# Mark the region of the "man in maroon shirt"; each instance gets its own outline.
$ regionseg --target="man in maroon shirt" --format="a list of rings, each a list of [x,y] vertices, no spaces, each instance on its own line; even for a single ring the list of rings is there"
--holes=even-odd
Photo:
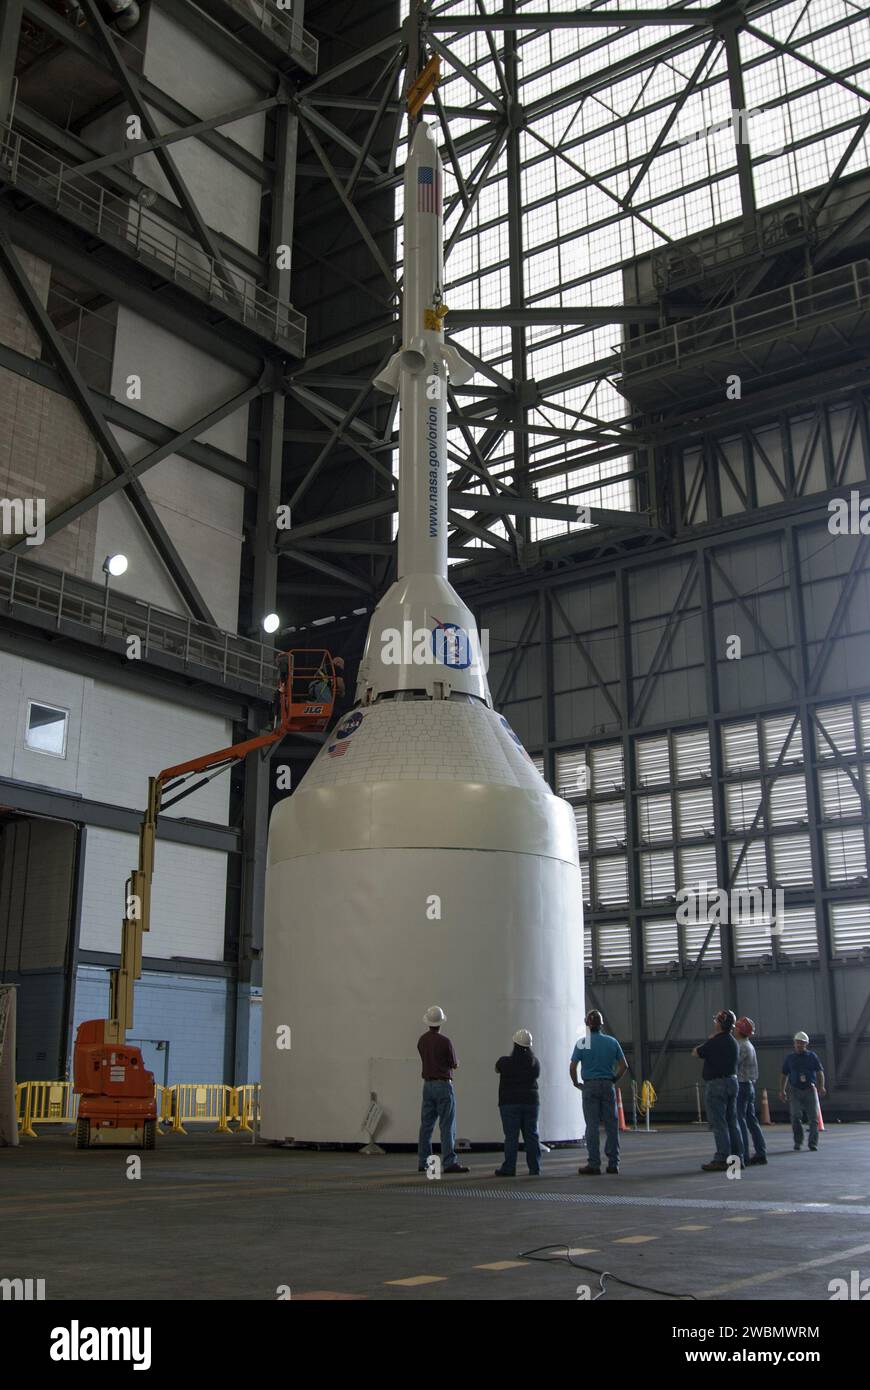
[[[452,1082],[452,1072],[459,1066],[451,1040],[440,1033],[441,1025],[447,1018],[440,1006],[431,1006],[423,1017],[428,1029],[419,1039],[417,1046],[422,1062],[423,1092],[418,1152],[418,1171],[425,1172],[432,1150],[432,1137],[436,1120],[439,1124],[441,1147],[441,1173],[465,1173],[470,1170],[458,1162],[455,1151],[456,1132],[455,1119],[455,1099]]]

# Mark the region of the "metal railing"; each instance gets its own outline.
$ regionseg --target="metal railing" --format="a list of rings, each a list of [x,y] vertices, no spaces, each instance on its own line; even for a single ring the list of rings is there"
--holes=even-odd
[[[279,10],[275,0],[227,0],[231,7],[249,23],[253,25],[284,52],[296,58],[307,71],[314,73],[318,70],[319,43],[303,26],[296,16],[295,2],[288,10]]]
[[[870,261],[862,260],[707,313],[646,335],[640,344],[621,353],[621,370],[626,379],[642,371],[680,366],[684,360],[717,351],[749,347],[753,342],[791,335],[816,320],[830,321],[870,309]]]
[[[28,613],[46,619],[58,630],[69,624],[87,630],[98,642],[110,637],[128,643],[131,637],[140,639],[142,660],[160,655],[171,657],[183,666],[208,670],[227,686],[254,687],[269,698],[277,685],[276,652],[274,648],[144,602],[112,594],[110,589],[16,555],[4,564],[0,561],[0,608],[26,620]]]
[[[305,355],[306,318],[236,270],[220,264],[194,241],[147,211],[146,207],[116,194],[64,162],[45,147],[5,125],[0,125],[0,180],[22,189],[43,205],[54,209],[63,217],[154,268],[181,287],[225,313],[269,341],[286,347],[295,355]]]

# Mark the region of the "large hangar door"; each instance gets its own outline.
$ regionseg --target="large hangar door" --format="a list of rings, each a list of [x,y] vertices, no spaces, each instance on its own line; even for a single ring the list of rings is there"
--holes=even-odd
[[[68,1047],[67,1033],[70,1003],[78,828],[69,822],[38,819],[8,813],[0,817],[0,980],[18,985],[16,1075],[18,1080],[56,1080],[64,1077]]]

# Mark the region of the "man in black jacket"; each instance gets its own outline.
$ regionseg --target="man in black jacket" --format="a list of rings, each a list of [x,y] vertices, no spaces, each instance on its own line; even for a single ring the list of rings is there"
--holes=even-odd
[[[736,1022],[734,1012],[722,1008],[714,1018],[715,1030],[704,1043],[693,1049],[693,1055],[704,1061],[705,1102],[708,1120],[715,1137],[716,1151],[714,1160],[701,1165],[704,1171],[727,1171],[729,1166],[729,1158],[738,1157],[743,1168],[743,1145],[737,1122],[737,1108],[738,1086],[737,1071],[739,1051],[733,1032]]]
[[[501,1177],[515,1176],[520,1131],[523,1137],[530,1176],[539,1176],[541,1151],[538,1130],[539,1103],[538,1084],[540,1064],[532,1051],[532,1035],[525,1029],[520,1029],[513,1036],[514,1047],[511,1054],[499,1058],[494,1067],[499,1076],[499,1106],[505,1138],[503,1164],[494,1174]]]

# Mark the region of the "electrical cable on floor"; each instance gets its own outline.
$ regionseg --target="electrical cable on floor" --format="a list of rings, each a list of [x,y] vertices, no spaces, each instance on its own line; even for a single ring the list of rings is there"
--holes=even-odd
[[[599,1276],[599,1291],[591,1301],[597,1301],[604,1296],[607,1290],[606,1283],[608,1279],[625,1287],[655,1294],[679,1301],[698,1301],[695,1295],[687,1293],[675,1293],[658,1289],[652,1286],[625,1280],[611,1272],[580,1264],[571,1257],[570,1246],[564,1245],[565,1256],[544,1256],[539,1252],[563,1248],[549,1245],[542,1247],[537,1247],[527,1252],[519,1252],[517,1258],[543,1262],[567,1262],[571,1267]]]

